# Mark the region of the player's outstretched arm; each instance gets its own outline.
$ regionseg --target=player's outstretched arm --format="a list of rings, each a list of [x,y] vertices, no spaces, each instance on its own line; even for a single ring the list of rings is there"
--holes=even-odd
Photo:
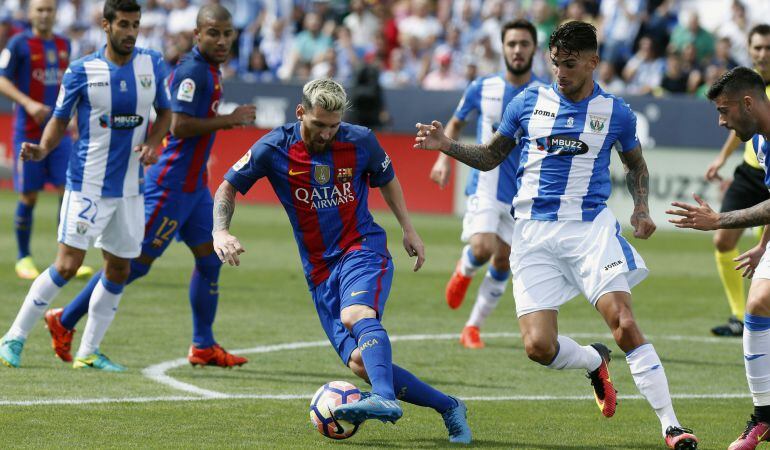
[[[425,252],[424,245],[420,237],[414,228],[409,217],[401,186],[395,175],[392,180],[379,188],[387,204],[396,217],[403,230],[403,244],[405,249],[410,257],[418,257],[412,270],[417,271],[421,268],[425,261]]]
[[[733,260],[739,264],[735,268],[735,270],[743,270],[740,276],[747,278],[752,278],[759,263],[766,250],[767,244],[770,239],[770,227],[765,226],[759,243],[754,247],[735,258]]]
[[[184,138],[209,134],[221,130],[255,125],[256,115],[256,105],[240,105],[230,114],[206,118],[197,118],[184,113],[173,113],[171,124],[171,133],[178,138]]]
[[[65,133],[70,119],[65,119],[54,117],[47,124],[44,130],[39,144],[24,142],[22,144],[19,156],[23,161],[39,161],[45,158],[51,150],[57,147]]]
[[[716,212],[698,194],[692,194],[698,205],[694,205],[682,202],[672,202],[672,206],[681,208],[677,210],[667,210],[667,214],[678,216],[680,218],[673,218],[668,221],[679,228],[688,228],[700,230],[732,229],[766,225],[770,223],[770,200],[764,201],[750,208],[721,213]]]
[[[730,131],[730,134],[720,150],[719,154],[710,164],[707,168],[705,175],[706,180],[711,181],[722,179],[719,173],[719,171],[731,154],[738,148],[741,143],[740,139],[737,136],[734,131]]]
[[[442,190],[448,183],[451,172],[451,161],[449,156],[440,152],[430,172],[430,179],[439,185]],[[460,134],[466,123],[465,121],[461,120],[456,117],[452,117],[447,124],[445,131],[446,136],[451,139],[456,140],[459,138]]]
[[[628,189],[634,201],[634,210],[632,214],[630,222],[634,229],[634,237],[642,239],[647,239],[655,232],[656,226],[651,218],[649,214],[648,196],[649,192],[649,174],[647,166],[642,153],[641,147],[639,146],[630,151],[620,153],[620,157],[626,170],[626,181]]]
[[[431,124],[415,124],[418,130],[413,147],[417,149],[438,150],[470,166],[480,170],[487,171],[496,167],[505,159],[515,146],[515,141],[497,131],[486,144],[468,144],[460,143],[447,137],[441,123],[435,120]]]
[[[240,263],[238,255],[246,251],[236,237],[230,234],[229,229],[235,207],[236,188],[226,180],[221,183],[217,190],[214,198],[213,219],[214,223],[212,233],[214,249],[217,255],[223,263],[238,266]]]

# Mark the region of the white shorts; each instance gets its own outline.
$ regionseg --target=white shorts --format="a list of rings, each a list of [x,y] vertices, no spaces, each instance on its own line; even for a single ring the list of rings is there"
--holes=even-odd
[[[461,238],[463,242],[468,242],[473,235],[481,233],[494,233],[509,246],[511,245],[511,240],[513,232],[514,220],[510,212],[512,206],[494,199],[473,195],[468,197],[466,204],[466,210],[463,220],[463,228]]]
[[[630,292],[630,288],[642,281],[649,273],[642,258],[620,233],[620,225],[610,210],[606,207],[592,222],[572,221],[546,221],[522,219],[517,220],[514,227],[512,252],[510,258],[515,302],[518,316],[542,310],[558,310],[562,305],[582,293],[593,306],[604,293],[619,291]]]
[[[118,257],[129,259],[140,255],[144,231],[144,195],[138,195],[127,197],[105,197],[66,190],[64,194],[58,231],[58,241],[75,248],[86,250],[93,244],[96,248],[100,248]]]
[[[770,252],[765,251],[758,264],[753,275],[753,279],[770,279]]]

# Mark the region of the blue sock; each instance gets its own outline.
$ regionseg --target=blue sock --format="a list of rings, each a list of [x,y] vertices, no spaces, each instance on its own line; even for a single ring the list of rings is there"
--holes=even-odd
[[[395,400],[393,385],[393,367],[390,341],[386,331],[378,320],[374,318],[366,318],[360,320],[353,325],[351,332],[359,347],[365,368],[372,386],[372,392],[390,400]]]
[[[422,381],[405,369],[393,364],[393,377],[394,389],[398,398],[404,401],[418,406],[429,407],[442,414],[457,405],[453,399]]]
[[[199,348],[207,348],[215,344],[212,328],[216,313],[218,302],[218,278],[222,264],[216,254],[213,253],[204,257],[196,258],[196,264],[191,277],[189,288],[189,299],[192,311],[193,325],[193,344]]]
[[[15,223],[14,225],[17,243],[18,253],[17,259],[21,259],[30,255],[30,244],[33,221],[33,217],[32,215],[34,207],[25,204],[20,201],[17,204],[15,215]]]
[[[103,273],[100,269],[88,282],[85,286],[70,303],[65,306],[61,318],[61,322],[64,327],[68,329],[73,329],[79,320],[88,313],[90,297]],[[145,275],[149,272],[150,266],[140,263],[135,260],[131,260],[131,270],[126,285],[139,278]]]
[[[62,325],[66,328],[71,330],[83,316],[87,314],[89,306],[89,302],[91,295],[102,275],[103,271],[99,269],[92,277],[84,287],[70,303],[65,306],[60,320]]]

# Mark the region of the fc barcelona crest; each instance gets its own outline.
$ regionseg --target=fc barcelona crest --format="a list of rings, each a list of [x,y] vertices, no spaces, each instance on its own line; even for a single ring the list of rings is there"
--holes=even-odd
[[[46,53],[46,57],[49,64],[55,64],[57,60],[56,51],[54,50],[48,50]]]
[[[597,132],[602,132],[604,129],[606,120],[606,117],[590,115],[590,127],[592,131]]]
[[[314,178],[317,183],[322,184],[326,184],[330,179],[330,166],[326,165],[316,165],[314,168]]]
[[[343,183],[349,182],[352,179],[353,175],[353,169],[351,168],[338,168],[336,177],[338,182]]]

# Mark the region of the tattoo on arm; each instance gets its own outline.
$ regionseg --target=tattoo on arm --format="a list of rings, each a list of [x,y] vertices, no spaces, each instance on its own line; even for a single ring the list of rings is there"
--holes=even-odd
[[[719,228],[729,229],[742,228],[765,225],[770,224],[770,200],[766,200],[750,208],[721,213],[719,221]]]
[[[643,157],[641,147],[637,147],[629,152],[620,153],[620,157],[626,169],[626,181],[628,189],[634,201],[635,208],[642,208],[648,211],[649,179],[649,175],[646,163]]]
[[[213,231],[229,230],[232,217],[234,213],[235,205],[235,189],[229,182],[224,181],[217,190],[214,200],[214,222]]]
[[[449,150],[444,153],[470,166],[480,170],[487,171],[497,167],[507,156],[515,146],[515,141],[500,133],[496,132],[486,144],[465,144],[455,141],[452,142]]]

